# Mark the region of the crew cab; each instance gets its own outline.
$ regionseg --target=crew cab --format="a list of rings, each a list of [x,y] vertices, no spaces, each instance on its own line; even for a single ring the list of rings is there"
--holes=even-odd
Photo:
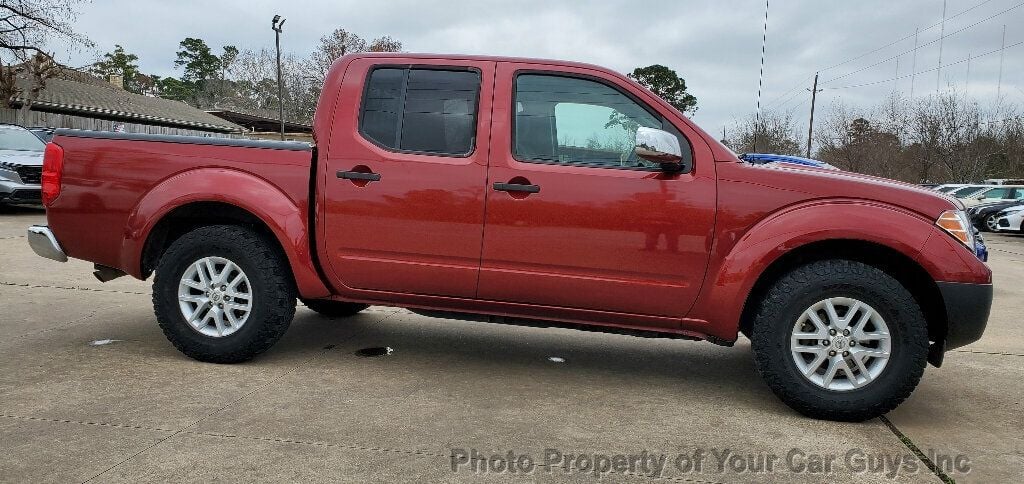
[[[639,336],[696,339],[732,346],[743,333],[751,340],[757,368],[780,399],[809,417],[858,421],[887,412],[905,399],[919,382],[927,362],[940,366],[944,352],[981,338],[992,300],[992,271],[975,256],[972,228],[960,202],[928,189],[853,173],[787,164],[747,164],[669,104],[626,77],[605,68],[572,62],[473,56],[389,54],[357,54],[337,59],[326,79],[314,119],[315,144],[60,130],[46,148],[42,189],[49,225],[29,228],[29,242],[39,255],[62,261],[69,257],[94,262],[101,281],[122,275],[152,280],[156,319],[171,343],[185,354],[201,361],[229,363],[247,360],[269,349],[288,328],[298,300],[329,317],[348,317],[374,304],[455,318],[616,332]]]

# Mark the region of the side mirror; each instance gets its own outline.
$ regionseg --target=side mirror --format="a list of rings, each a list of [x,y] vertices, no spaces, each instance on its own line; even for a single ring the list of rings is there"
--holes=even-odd
[[[659,163],[663,171],[672,172],[681,171],[683,159],[678,139],[670,133],[659,129],[644,127],[638,127],[636,134],[634,151],[639,158],[652,162]]]

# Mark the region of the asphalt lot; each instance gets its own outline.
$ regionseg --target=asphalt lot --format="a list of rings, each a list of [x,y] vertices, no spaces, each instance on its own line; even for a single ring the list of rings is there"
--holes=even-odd
[[[606,455],[665,454],[664,471],[652,479],[650,462],[605,475],[604,481],[759,482],[780,481],[942,482],[910,449],[917,448],[931,461],[945,463],[945,475],[962,482],[1020,482],[1024,476],[1024,336],[1020,331],[1024,297],[1024,236],[988,235],[996,286],[995,308],[983,340],[947,355],[943,369],[929,368],[912,398],[885,418],[856,424],[814,421],[795,414],[775,398],[755,372],[747,340],[730,349],[700,342],[647,339],[564,330],[524,328],[427,318],[391,308],[373,308],[349,320],[326,320],[301,306],[286,337],[260,359],[240,365],[203,364],[182,356],[165,340],[152,315],[149,283],[122,278],[103,285],[91,277],[91,265],[78,260],[63,265],[36,257],[26,245],[24,227],[46,219],[39,210],[7,210],[0,214],[0,482],[270,481],[591,481]],[[452,471],[453,448],[483,456],[527,455],[535,462],[531,473],[525,459],[513,474],[479,470],[487,463],[499,468],[502,462],[471,459]],[[392,355],[368,359],[354,354],[359,348],[393,347]],[[959,467],[943,460],[964,455]],[[719,467],[720,456],[730,456],[724,469]]]

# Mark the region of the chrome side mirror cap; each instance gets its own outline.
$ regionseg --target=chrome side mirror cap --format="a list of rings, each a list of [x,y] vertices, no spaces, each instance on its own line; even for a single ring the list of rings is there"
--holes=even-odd
[[[675,172],[681,170],[683,159],[679,142],[676,136],[668,132],[659,129],[644,127],[639,127],[636,133],[634,153],[641,159],[660,164],[664,171]]]

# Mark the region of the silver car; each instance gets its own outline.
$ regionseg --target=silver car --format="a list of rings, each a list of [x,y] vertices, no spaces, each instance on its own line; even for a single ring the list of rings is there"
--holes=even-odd
[[[43,156],[45,145],[39,138],[26,128],[16,125],[0,124],[0,204],[41,204],[41,179]]]

